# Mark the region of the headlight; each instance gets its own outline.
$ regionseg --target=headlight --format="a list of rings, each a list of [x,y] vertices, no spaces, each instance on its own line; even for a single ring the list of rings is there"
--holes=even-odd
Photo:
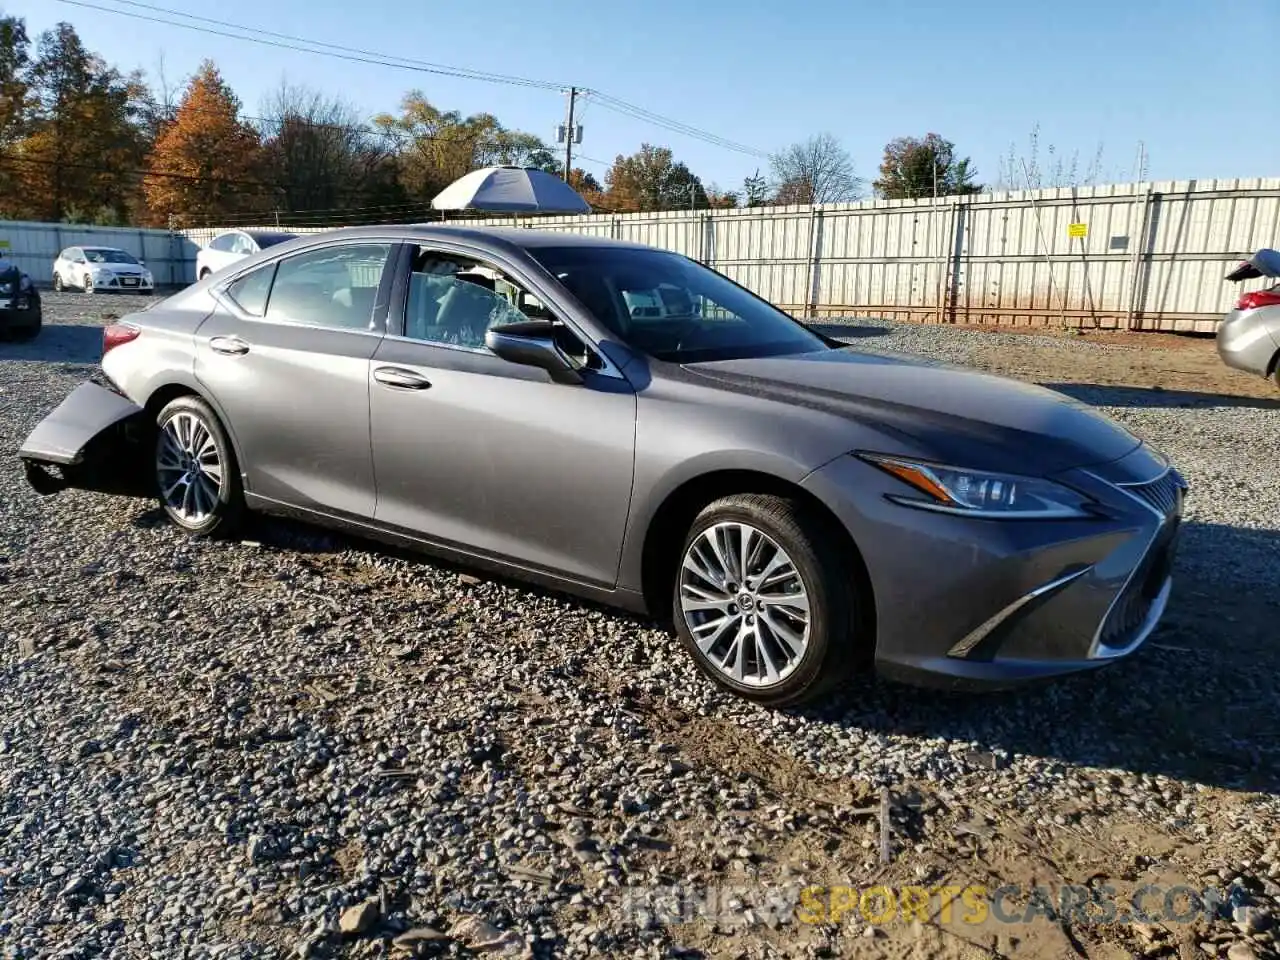
[[[891,501],[913,507],[958,515],[987,518],[1028,519],[1061,519],[1087,517],[1095,515],[1088,509],[1093,500],[1066,486],[1044,479],[952,467],[877,454],[859,453],[862,459],[891,474],[912,487],[922,496],[890,495]]]
[[[153,283],[153,277],[152,273],[148,270],[144,270],[142,275],[144,280],[149,284]]]

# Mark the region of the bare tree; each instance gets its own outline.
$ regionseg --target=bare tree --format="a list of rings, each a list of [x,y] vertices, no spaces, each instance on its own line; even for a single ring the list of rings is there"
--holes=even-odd
[[[855,174],[852,160],[848,152],[834,136],[828,133],[822,133],[788,147],[770,159],[775,188],[775,202],[783,204],[803,204],[845,202],[859,198],[864,181]]]
[[[330,98],[316,90],[283,82],[263,103],[262,134],[266,172],[282,191],[279,200],[285,213],[353,207],[369,200],[391,151],[386,138],[363,123],[355,109],[342,100]]]
[[[1040,128],[1037,122],[1029,132],[1027,150],[1020,154],[1015,144],[1010,144],[1009,153],[999,161],[999,179],[995,189],[1010,190],[1093,186],[1123,179],[1129,174],[1123,168],[1110,169],[1104,163],[1104,145],[1100,140],[1096,145],[1092,158],[1081,171],[1081,153],[1077,148],[1067,152],[1050,143],[1041,148]],[[1145,179],[1144,153],[1140,148],[1138,170],[1135,179]]]

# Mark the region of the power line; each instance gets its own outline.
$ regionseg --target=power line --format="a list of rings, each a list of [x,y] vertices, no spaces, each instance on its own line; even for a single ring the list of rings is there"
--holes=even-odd
[[[242,186],[255,186],[273,190],[281,189],[279,185],[251,179],[188,175],[168,172],[137,169],[120,170],[107,168],[100,164],[90,164],[68,161],[16,156],[11,154],[0,153],[0,162],[10,162],[61,168],[85,170],[116,176],[132,175],[197,182]]]
[[[81,0],[57,0],[62,3],[91,10],[100,13],[110,13],[139,20],[167,25],[202,33],[255,43],[276,48],[287,49],[350,61],[467,79],[546,89],[558,89],[559,85],[546,81],[541,81],[433,64],[364,51],[365,56],[354,55],[355,49],[299,38],[289,38],[311,46],[305,47],[290,43],[245,34],[251,31],[272,36],[289,37],[285,35],[232,23],[197,17],[178,11],[156,7],[145,7],[173,15],[215,23],[244,32],[235,33],[99,5]],[[311,47],[334,47],[352,52],[339,52]],[[132,3],[128,0],[110,0],[141,7],[146,5]]]
[[[566,84],[482,71],[383,54],[373,51],[339,45],[198,16],[171,9],[128,0],[108,0],[111,2],[229,28],[240,32],[236,33],[100,5],[82,0],[57,0],[64,4],[218,36],[354,62],[539,89],[562,90]],[[701,128],[665,116],[596,90],[589,90],[590,95],[606,109],[729,150],[761,158],[769,158],[766,152],[711,133]]]

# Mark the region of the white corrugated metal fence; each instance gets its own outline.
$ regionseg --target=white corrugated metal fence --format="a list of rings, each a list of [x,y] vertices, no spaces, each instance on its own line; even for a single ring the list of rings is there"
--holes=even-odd
[[[1060,324],[1141,329],[1212,331],[1243,288],[1222,279],[1233,265],[1262,247],[1280,247],[1280,178],[1160,182],[1086,188],[1012,192],[908,201],[869,201],[853,204],[518,219],[519,226],[610,236],[674,250],[703,261],[800,317],[867,316],[906,320],[994,324]],[[8,241],[10,255],[39,281],[49,282],[51,260],[65,245],[94,243],[120,246],[147,260],[160,284],[191,282],[196,252],[217,230],[167,231],[0,222],[0,243]],[[496,217],[469,223],[510,226],[512,217]]]

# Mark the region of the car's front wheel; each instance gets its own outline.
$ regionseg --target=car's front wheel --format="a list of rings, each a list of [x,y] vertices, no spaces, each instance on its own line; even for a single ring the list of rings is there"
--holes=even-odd
[[[86,273],[83,278],[82,285],[83,292],[87,294],[93,294],[95,291],[94,282],[92,276]]]
[[[845,548],[825,527],[813,511],[798,501],[772,495],[740,494],[717,500],[703,509],[695,519],[681,549],[680,566],[674,582],[673,617],[679,634],[701,671],[724,688],[756,701],[782,707],[822,696],[848,674],[860,648],[873,642],[860,634],[858,583]]]
[[[217,416],[205,401],[195,396],[182,396],[168,403],[158,416],[155,452],[155,475],[158,495],[164,511],[175,524],[192,535],[212,537],[232,535],[240,524],[245,509],[241,482],[233,449]]]

